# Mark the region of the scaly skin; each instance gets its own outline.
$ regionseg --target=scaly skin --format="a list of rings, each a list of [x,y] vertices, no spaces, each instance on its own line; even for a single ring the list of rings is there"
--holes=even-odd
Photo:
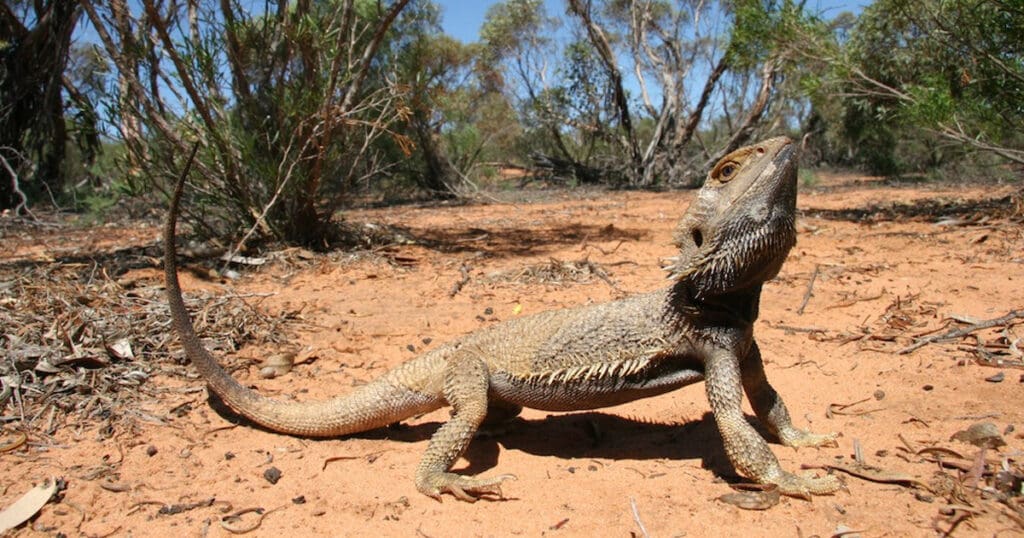
[[[459,475],[449,472],[485,420],[514,417],[523,407],[563,411],[594,409],[661,394],[702,380],[730,461],[739,472],[760,483],[778,485],[783,494],[800,497],[832,493],[841,486],[835,477],[805,478],[784,471],[762,437],[746,422],[740,406],[745,391],[758,418],[788,447],[834,445],[834,435],[815,435],[796,429],[778,393],[768,383],[753,332],[762,283],[776,276],[795,241],[796,164],[790,140],[776,137],[733,152],[719,161],[676,229],[675,241],[681,252],[668,268],[673,282],[668,288],[604,304],[539,313],[483,329],[415,358],[352,393],[325,401],[300,403],[275,401],[238,384],[199,343],[183,301],[177,275],[175,244],[176,217],[187,172],[186,167],[171,201],[164,239],[167,292],[174,325],[186,352],[214,393],[239,414],[271,430],[296,436],[333,437],[373,429],[449,405],[453,416],[433,435],[415,476],[417,490],[436,499],[446,492],[466,501],[501,495],[500,486],[511,474],[484,478]]]

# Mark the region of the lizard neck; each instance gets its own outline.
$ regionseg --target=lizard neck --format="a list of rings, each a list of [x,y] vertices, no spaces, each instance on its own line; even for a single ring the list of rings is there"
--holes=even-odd
[[[665,311],[670,317],[688,325],[706,326],[727,326],[745,328],[752,326],[759,314],[759,303],[762,286],[760,282],[747,288],[711,295],[698,294],[696,286],[687,277],[672,284],[666,295]]]

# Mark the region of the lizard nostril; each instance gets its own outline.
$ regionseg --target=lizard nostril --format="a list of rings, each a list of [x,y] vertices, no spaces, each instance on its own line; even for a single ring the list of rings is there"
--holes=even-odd
[[[695,244],[698,248],[702,246],[703,240],[703,235],[701,230],[695,228],[691,232],[692,237]]]

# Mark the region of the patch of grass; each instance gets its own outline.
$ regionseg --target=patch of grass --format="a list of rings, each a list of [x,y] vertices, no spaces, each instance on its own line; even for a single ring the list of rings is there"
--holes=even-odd
[[[819,183],[820,179],[814,171],[806,169],[801,169],[799,172],[799,180],[802,187],[806,188],[810,188],[814,187]]]

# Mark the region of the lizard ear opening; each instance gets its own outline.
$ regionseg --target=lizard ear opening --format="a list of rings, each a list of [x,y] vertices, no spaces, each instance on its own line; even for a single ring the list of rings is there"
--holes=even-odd
[[[691,236],[695,244],[698,248],[702,246],[703,240],[703,234],[699,228],[694,228],[691,232]]]

